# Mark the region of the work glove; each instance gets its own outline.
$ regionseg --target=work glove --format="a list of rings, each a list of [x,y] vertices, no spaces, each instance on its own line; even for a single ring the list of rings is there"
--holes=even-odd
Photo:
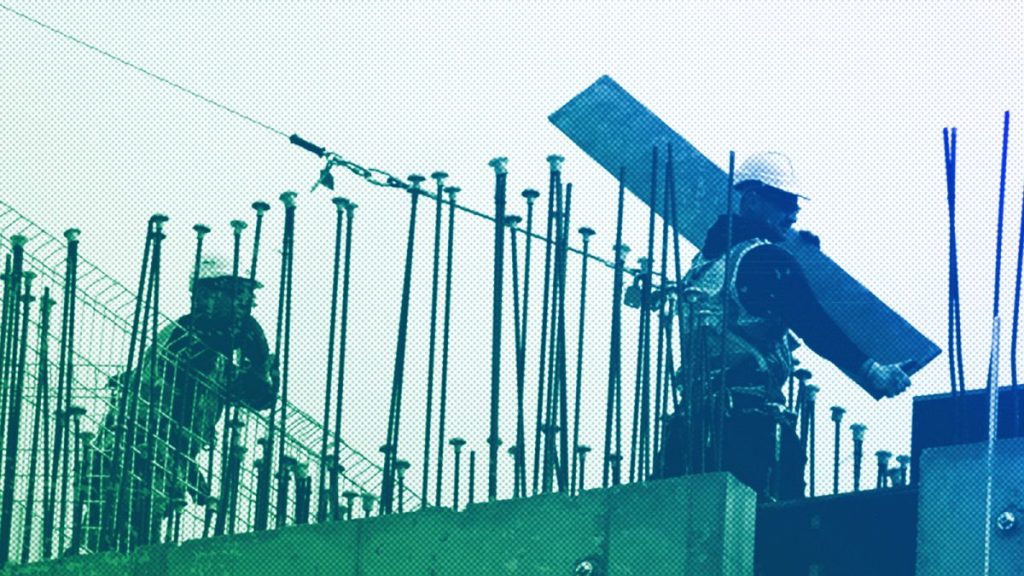
[[[811,246],[820,250],[821,246],[821,238],[812,232],[805,230],[799,230],[797,233],[797,239],[802,243]]]
[[[895,397],[911,385],[910,379],[903,368],[909,363],[880,364],[872,359],[868,359],[860,368],[857,379],[858,383],[869,390],[874,390],[887,397]]]

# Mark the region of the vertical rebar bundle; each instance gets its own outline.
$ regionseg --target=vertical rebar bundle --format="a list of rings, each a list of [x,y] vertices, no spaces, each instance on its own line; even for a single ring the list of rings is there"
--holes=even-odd
[[[91,441],[91,435],[86,437],[81,429],[81,419],[86,413],[86,408],[79,406],[73,406],[68,410],[72,421],[73,436],[75,445],[74,452],[75,480],[73,484],[72,536],[67,554],[76,556],[80,551],[83,533],[84,499],[84,492],[87,469],[87,446],[86,441]]]
[[[335,408],[334,433],[334,454],[331,459],[330,478],[330,503],[335,510],[332,515],[335,520],[341,520],[341,512],[339,508],[340,475],[343,469],[341,462],[341,442],[342,419],[344,400],[344,392],[350,294],[351,260],[354,214],[357,205],[351,201],[347,201],[344,205],[346,212],[344,262],[342,286],[341,319],[338,360],[337,390]]]
[[[414,249],[416,217],[419,198],[421,191],[420,185],[426,179],[419,175],[412,175],[408,178],[412,184],[410,188],[411,204],[403,279],[402,296],[390,405],[387,438],[386,445],[391,448],[385,455],[380,507],[381,513],[388,514],[392,513],[395,477],[395,455],[397,450],[400,426],[401,405],[407,343],[409,308],[411,297],[411,280]]]
[[[119,549],[127,550],[131,543],[129,524],[132,507],[130,501],[134,496],[136,483],[134,478],[139,400],[143,366],[143,359],[152,303],[154,279],[158,272],[155,265],[150,271],[151,259],[155,259],[155,246],[160,236],[158,225],[166,221],[163,215],[154,215],[147,223],[147,233],[138,288],[128,354],[124,376],[117,380],[117,415],[114,428],[115,442],[109,473],[114,489],[113,498],[106,498],[100,522],[99,550]],[[70,405],[70,391],[64,404],[58,402],[58,427],[63,428],[61,415]],[[55,443],[55,467],[60,445],[60,432]],[[68,301],[68,289],[66,285],[64,301]],[[63,519],[64,499],[62,495],[61,515]],[[62,477],[67,478],[67,465]],[[65,387],[59,382],[59,389]]]
[[[69,229],[64,233],[68,243],[63,292],[61,332],[58,366],[58,384],[55,396],[55,426],[52,467],[49,473],[49,492],[45,499],[42,529],[42,559],[52,558],[53,538],[58,493],[57,488],[59,481],[62,486],[61,492],[60,523],[62,531],[66,509],[66,486],[63,481],[67,474],[68,464],[65,447],[69,441],[64,420],[61,416],[69,405],[71,396],[68,363],[73,351],[75,302],[76,298],[78,238],[80,233],[77,229]],[[149,240],[147,232],[147,241],[144,262],[148,263]],[[138,322],[138,309],[133,325],[133,336]],[[140,286],[137,294],[141,294],[144,279],[140,277]]]
[[[666,218],[670,220],[672,229],[674,278],[674,293],[677,306],[688,306],[681,292],[683,285],[682,263],[680,249],[678,219],[675,191],[674,166],[674,149],[670,143],[667,147],[666,176]],[[694,471],[694,457],[692,445],[693,423],[692,412],[694,408],[689,388],[681,397],[679,392],[681,387],[673,386],[673,399],[677,409],[683,410],[683,426],[686,443],[682,456],[683,460],[682,471],[689,474]],[[679,341],[679,360],[681,367],[687,360],[689,351],[685,343],[683,313],[674,313],[678,325]],[[674,380],[674,374],[666,375],[670,381]],[[671,322],[667,329],[671,336]],[[671,352],[671,341],[668,345]]]
[[[436,183],[435,208],[431,286],[431,299],[429,332],[427,385],[426,396],[424,442],[421,495],[422,500],[426,501],[429,492],[429,484],[431,437],[433,422],[433,413],[437,334],[439,282],[441,228],[444,186],[444,181],[449,175],[442,171],[437,171],[431,174]]]
[[[158,541],[160,514],[156,512],[157,500],[156,490],[157,474],[156,465],[158,445],[157,424],[163,402],[156,396],[143,397],[146,391],[161,390],[166,393],[169,387],[158,383],[162,376],[158,370],[159,303],[162,251],[162,242],[166,238],[162,227],[168,220],[166,216],[154,217],[153,246],[149,293],[151,300],[151,323],[144,323],[144,330],[149,329],[151,343],[144,351],[148,356],[148,366],[141,360],[138,372],[139,388],[138,394],[145,410],[141,426],[137,425],[139,421],[133,418],[129,424],[140,458],[136,459],[132,450],[126,451],[130,459],[130,472],[142,476],[140,484],[129,498],[131,505],[128,522],[132,530],[126,541],[127,550]]]
[[[411,463],[405,460],[396,460],[396,467],[398,483],[398,513],[404,513],[405,509],[405,478],[407,470],[411,467]]]
[[[5,566],[10,557],[14,500],[17,477],[16,470],[21,424],[21,413],[23,407],[30,307],[35,298],[31,291],[34,272],[23,270],[24,258],[24,237],[16,243],[14,237],[11,242],[14,247],[14,262],[13,269],[15,292],[18,296],[17,302],[22,304],[20,315],[16,314],[13,319],[16,326],[20,322],[20,328],[10,349],[14,353],[9,358],[12,369],[8,373],[14,376],[5,382],[10,391],[7,421],[9,425],[6,438],[6,449],[4,453],[4,475],[2,489],[2,504],[0,504],[0,567]]]
[[[730,313],[730,302],[729,291],[724,285],[721,294],[722,325],[720,347],[722,362],[719,375],[714,385],[714,395],[711,406],[712,414],[712,422],[711,426],[713,443],[711,458],[713,471],[722,471],[726,413],[728,401],[728,391],[726,377],[728,357],[727,351],[727,337],[728,331],[726,327]],[[727,196],[727,207],[726,211],[727,221],[725,264],[725,270],[732,270],[734,264],[732,260],[734,235],[734,207],[735,191],[734,186],[735,152],[730,150],[729,157]]]
[[[283,313],[283,339],[280,345],[281,362],[280,421],[281,436],[278,446],[278,460],[279,466],[277,475],[278,487],[275,524],[279,528],[285,525],[287,514],[287,506],[288,484],[290,471],[285,462],[295,462],[286,455],[288,398],[292,312],[294,257],[294,238],[296,205],[295,200],[297,193],[288,191],[279,196],[286,209],[286,221],[291,219],[291,226],[286,228],[286,236],[282,252],[283,266],[285,273],[282,279],[284,308]]]
[[[807,384],[804,389],[805,393],[803,400],[802,414],[806,414],[807,422],[807,440],[805,443],[806,452],[808,459],[809,495],[814,498],[816,491],[816,396],[819,390],[818,386],[811,384]]]
[[[673,363],[671,335],[672,317],[675,313],[674,304],[675,290],[669,283],[667,274],[668,260],[669,227],[671,206],[670,194],[674,194],[674,188],[672,159],[669,155],[666,159],[665,185],[664,189],[660,263],[660,294],[658,300],[658,325],[657,330],[658,338],[656,348],[655,401],[653,421],[654,428],[652,444],[655,456],[652,466],[652,477],[661,479],[663,471],[664,455],[662,448],[662,430],[667,417],[668,403],[668,392],[671,386],[674,369]],[[656,199],[651,198],[652,206]]]
[[[286,309],[290,307],[288,299],[289,278],[291,274],[291,257],[294,241],[295,211],[294,201],[296,194],[290,191],[282,194],[280,198],[285,207],[285,216],[282,243],[280,272],[274,356],[284,368],[282,387],[287,377],[287,358],[282,356],[282,351],[287,356],[283,334],[285,323]],[[270,498],[276,440],[276,423],[277,401],[267,417],[266,435],[257,441],[261,448],[260,461],[261,465],[257,472],[257,483],[254,510],[253,528],[257,531],[267,530],[269,521]],[[286,399],[282,397],[280,401],[283,412]],[[286,430],[282,429],[280,433],[284,436]]]
[[[475,503],[475,489],[476,467],[476,451],[471,449],[469,463],[468,494],[468,505],[471,505]]]
[[[441,507],[443,466],[444,462],[446,416],[447,404],[447,389],[449,369],[451,304],[453,261],[454,229],[457,199],[457,194],[461,191],[459,187],[450,186],[445,188],[445,192],[449,194],[449,213],[446,246],[446,272],[443,321],[441,381],[440,385],[439,402],[438,449],[437,475],[435,485],[435,506]],[[421,504],[425,508],[428,502],[424,499]]]
[[[336,197],[331,200],[336,205],[335,247],[334,251],[327,354],[325,394],[320,453],[320,461],[318,481],[318,498],[317,523],[326,521],[329,508],[330,497],[326,472],[328,468],[333,468],[333,464],[328,454],[328,437],[330,433],[331,398],[333,385],[334,350],[336,331],[342,244],[342,235],[344,208],[347,200],[341,197]]]
[[[12,271],[11,254],[7,254],[5,260],[5,272],[3,278],[4,284],[2,318],[0,325],[0,462],[2,462],[2,457],[6,435],[7,409],[11,378],[9,371],[13,369],[12,360],[9,347],[12,343],[16,328],[13,318],[18,308],[17,294],[21,284],[15,285]]]
[[[571,211],[572,183],[566,186],[563,202],[560,175],[556,192],[555,260],[552,280],[551,303],[551,339],[549,347],[549,380],[546,411],[544,476],[543,489],[546,493],[553,489],[553,482],[557,479],[558,491],[567,493],[570,489],[569,474],[571,463],[568,442],[567,351],[565,306],[569,224]]]
[[[524,379],[527,354],[530,283],[532,258],[533,226],[535,202],[540,194],[536,189],[526,189],[521,193],[527,204],[525,257],[523,271],[522,322],[519,331],[521,335],[521,349],[519,358],[523,365]],[[517,441],[515,460],[515,466],[519,472],[519,487],[518,492],[521,497],[526,497],[526,461],[525,422],[517,422],[517,438],[522,435],[522,441]],[[518,428],[524,428],[521,433]],[[536,483],[533,491],[536,493]]]
[[[225,407],[224,423],[225,421],[221,450],[221,468],[222,474],[219,501],[221,505],[214,528],[215,535],[224,534],[230,518],[234,513],[236,506],[234,499],[235,488],[233,471],[235,464],[232,460],[235,455],[234,446],[238,445],[240,429],[243,425],[239,415],[239,409],[229,404]],[[233,234],[232,277],[236,279],[232,286],[232,302],[237,298],[240,261],[241,235],[247,225],[243,220],[231,220],[230,224]],[[226,381],[231,382],[235,376],[237,343],[232,340],[228,347],[230,354],[227,370]]]
[[[853,488],[854,492],[860,491],[860,479],[862,466],[864,438],[867,428],[864,424],[855,423],[851,425],[850,429],[852,433],[853,447]]]
[[[534,448],[532,492],[535,496],[538,492],[541,472],[542,444],[545,432],[544,428],[546,411],[544,390],[548,357],[549,302],[551,295],[553,235],[555,234],[555,215],[560,208],[555,199],[560,197],[561,164],[565,158],[557,155],[549,155],[547,159],[549,167],[548,208],[546,221],[545,244],[544,281],[541,312],[542,310],[538,374],[537,404]]]
[[[831,408],[831,418],[834,423],[834,442],[833,465],[833,485],[832,494],[838,494],[839,473],[840,461],[840,442],[841,436],[840,432],[841,424],[846,409],[835,405]]]
[[[950,383],[953,395],[962,394],[965,390],[963,366],[960,315],[959,282],[955,214],[955,203],[956,127],[951,130],[943,129],[944,151],[946,174],[949,232],[949,254],[948,349],[950,376]],[[959,438],[959,428],[955,425],[955,432]]]
[[[518,454],[525,441],[525,365],[524,356],[525,348],[523,344],[526,335],[522,333],[521,316],[522,312],[519,297],[519,282],[517,228],[522,218],[516,215],[507,215],[504,222],[508,226],[511,251],[512,291],[515,344],[516,392],[516,424],[515,443],[508,451],[513,457],[513,498],[519,498],[525,496],[525,472],[522,468]]]
[[[492,501],[497,497],[498,452],[501,441],[499,435],[499,408],[501,373],[502,297],[503,290],[504,260],[504,224],[506,204],[507,176],[507,158],[495,158],[488,163],[495,171],[495,193],[494,272],[492,307],[490,416],[490,431],[487,440],[489,447],[488,474],[488,499]]]
[[[579,463],[579,475],[577,489],[577,494],[582,493],[585,489],[585,481],[586,459],[587,454],[591,451],[590,447],[585,445],[581,445],[577,447],[578,456],[577,456]]]
[[[639,426],[634,425],[638,432],[637,445],[637,478],[642,482],[648,478],[650,470],[651,426],[651,407],[650,403],[651,387],[651,313],[653,292],[655,228],[655,209],[657,205],[658,175],[659,156],[657,147],[653,147],[652,155],[651,194],[648,225],[647,252],[645,263],[641,265],[641,275],[642,287],[640,311],[640,347],[637,374],[639,409]]]
[[[625,167],[619,171],[619,182],[616,235],[614,248],[615,254],[615,268],[614,273],[608,387],[605,424],[603,476],[603,486],[618,485],[620,481],[621,447],[621,303],[623,291],[623,281],[625,258],[628,248],[622,244],[622,232],[624,209],[625,179]]]
[[[453,485],[453,510],[458,511],[459,507],[460,493],[460,482],[461,470],[460,459],[461,451],[466,441],[457,437],[452,439],[448,442],[452,447],[454,451],[454,467],[455,469]]]
[[[583,245],[580,293],[576,371],[576,382],[574,402],[572,461],[570,490],[570,494],[577,494],[577,472],[581,455],[581,446],[579,440],[580,416],[582,395],[584,343],[589,251],[590,240],[595,233],[594,229],[583,227],[579,229]],[[582,490],[582,481],[580,481],[578,489]],[[579,477],[582,480],[582,472]]]
[[[49,396],[49,334],[51,309],[55,302],[50,296],[49,287],[45,287],[40,304],[40,319],[38,337],[38,365],[36,385],[35,406],[33,418],[28,484],[25,505],[26,514],[23,528],[21,564],[28,564],[32,539],[36,488],[40,443],[40,435],[42,435],[42,453],[44,511],[47,506],[46,497],[48,490],[49,439],[50,435],[49,420],[50,401]]]

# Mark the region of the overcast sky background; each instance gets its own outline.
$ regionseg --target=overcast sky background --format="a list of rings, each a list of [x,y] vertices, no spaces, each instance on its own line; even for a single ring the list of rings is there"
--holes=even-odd
[[[565,155],[564,181],[574,183],[573,230],[584,224],[597,229],[592,252],[610,259],[614,235],[616,182],[547,121],[548,114],[607,73],[721,167],[731,151],[781,150],[792,157],[807,196],[798,226],[820,234],[824,252],[945,350],[948,232],[941,128],[958,126],[958,212],[963,330],[968,388],[983,387],[988,356],[1003,111],[1011,110],[1003,281],[1003,383],[1009,383],[1009,330],[1021,200],[1024,49],[1019,38],[1024,9],[1019,2],[439,2],[33,2],[9,0],[6,5],[284,132],[299,134],[358,163],[402,175],[445,170],[463,191],[459,202],[492,214],[494,179],[487,162],[494,156],[509,156],[509,211],[523,214],[522,188],[547,189],[547,154]],[[299,190],[291,399],[318,418],[322,407],[334,217],[328,189],[306,194],[321,166],[317,159],[278,136],[0,9],[0,197],[56,236],[69,226],[83,229],[81,254],[129,287],[136,285],[147,217],[158,211],[170,216],[162,297],[168,315],[185,313],[195,222],[210,224],[209,249],[230,254],[230,218],[252,219],[251,201],[270,200],[260,267],[264,285],[256,315],[273,334],[283,209],[277,197],[283,190]],[[409,202],[402,191],[372,187],[338,169],[336,192],[356,201],[352,299],[344,435],[353,446],[374,457],[386,436]],[[479,454],[478,495],[486,481],[493,228],[483,221],[458,215],[448,436],[462,435]],[[867,423],[866,454],[882,449],[909,454],[911,396],[949,390],[945,353],[916,375],[911,392],[878,403],[804,347],[797,353],[819,384],[819,494],[829,484],[832,434],[826,408],[836,403],[849,409],[846,423]],[[420,213],[400,452],[419,470],[422,449],[433,205],[423,201]],[[589,282],[583,442],[599,449],[588,468],[589,484],[599,482],[609,333],[611,271],[594,265]],[[514,386],[510,299],[506,300],[501,434],[507,448],[514,440]],[[624,242],[634,248],[630,263],[646,248],[647,214],[642,202],[629,198]],[[628,427],[637,314],[625,310],[624,395]],[[575,351],[579,263],[571,259],[567,308],[569,348]],[[531,301],[540,304],[543,251],[535,246]],[[511,459],[501,463],[503,495],[511,491]],[[536,374],[528,377],[527,398],[535,394]],[[532,309],[530,325],[539,330],[539,310]],[[536,359],[536,333],[528,353]],[[528,429],[535,399],[527,404]]]

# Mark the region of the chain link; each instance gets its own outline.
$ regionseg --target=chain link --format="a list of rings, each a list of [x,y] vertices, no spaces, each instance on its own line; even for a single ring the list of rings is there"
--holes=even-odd
[[[384,170],[377,168],[367,168],[343,158],[335,153],[329,153],[329,166],[339,166],[348,170],[358,177],[375,186],[408,189],[412,186],[390,173]]]
[[[411,189],[412,185],[382,169],[372,167],[368,168],[345,159],[333,152],[325,152],[328,160],[328,170],[332,167],[337,166],[345,168],[358,177],[370,184],[375,186],[407,190]],[[455,205],[458,209],[472,214],[479,217],[493,221],[493,217],[461,205]],[[615,263],[596,256],[590,253],[589,258],[598,262],[611,269],[615,269]],[[639,268],[624,267],[624,271],[627,275],[636,276],[644,272]],[[582,251],[570,247],[568,251],[582,255]],[[431,195],[426,190],[421,192]],[[542,240],[541,236],[534,236]]]

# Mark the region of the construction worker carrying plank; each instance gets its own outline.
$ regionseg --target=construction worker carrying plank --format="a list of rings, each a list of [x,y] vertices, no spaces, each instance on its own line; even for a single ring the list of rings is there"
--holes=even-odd
[[[793,369],[792,351],[799,345],[793,333],[815,352],[825,358],[867,390],[891,398],[906,389],[911,382],[900,364],[882,364],[868,357],[853,344],[819,303],[796,259],[778,243],[792,238],[819,246],[817,235],[792,229],[800,209],[797,182],[790,158],[776,152],[761,152],[747,158],[735,173],[735,190],[740,193],[739,212],[730,219],[723,215],[712,225],[680,288],[684,356],[676,384],[683,399],[666,428],[664,449],[664,476],[717,470],[718,464],[757,491],[762,501],[802,497],[805,456],[796,435],[793,414],[786,411],[782,390]]]

